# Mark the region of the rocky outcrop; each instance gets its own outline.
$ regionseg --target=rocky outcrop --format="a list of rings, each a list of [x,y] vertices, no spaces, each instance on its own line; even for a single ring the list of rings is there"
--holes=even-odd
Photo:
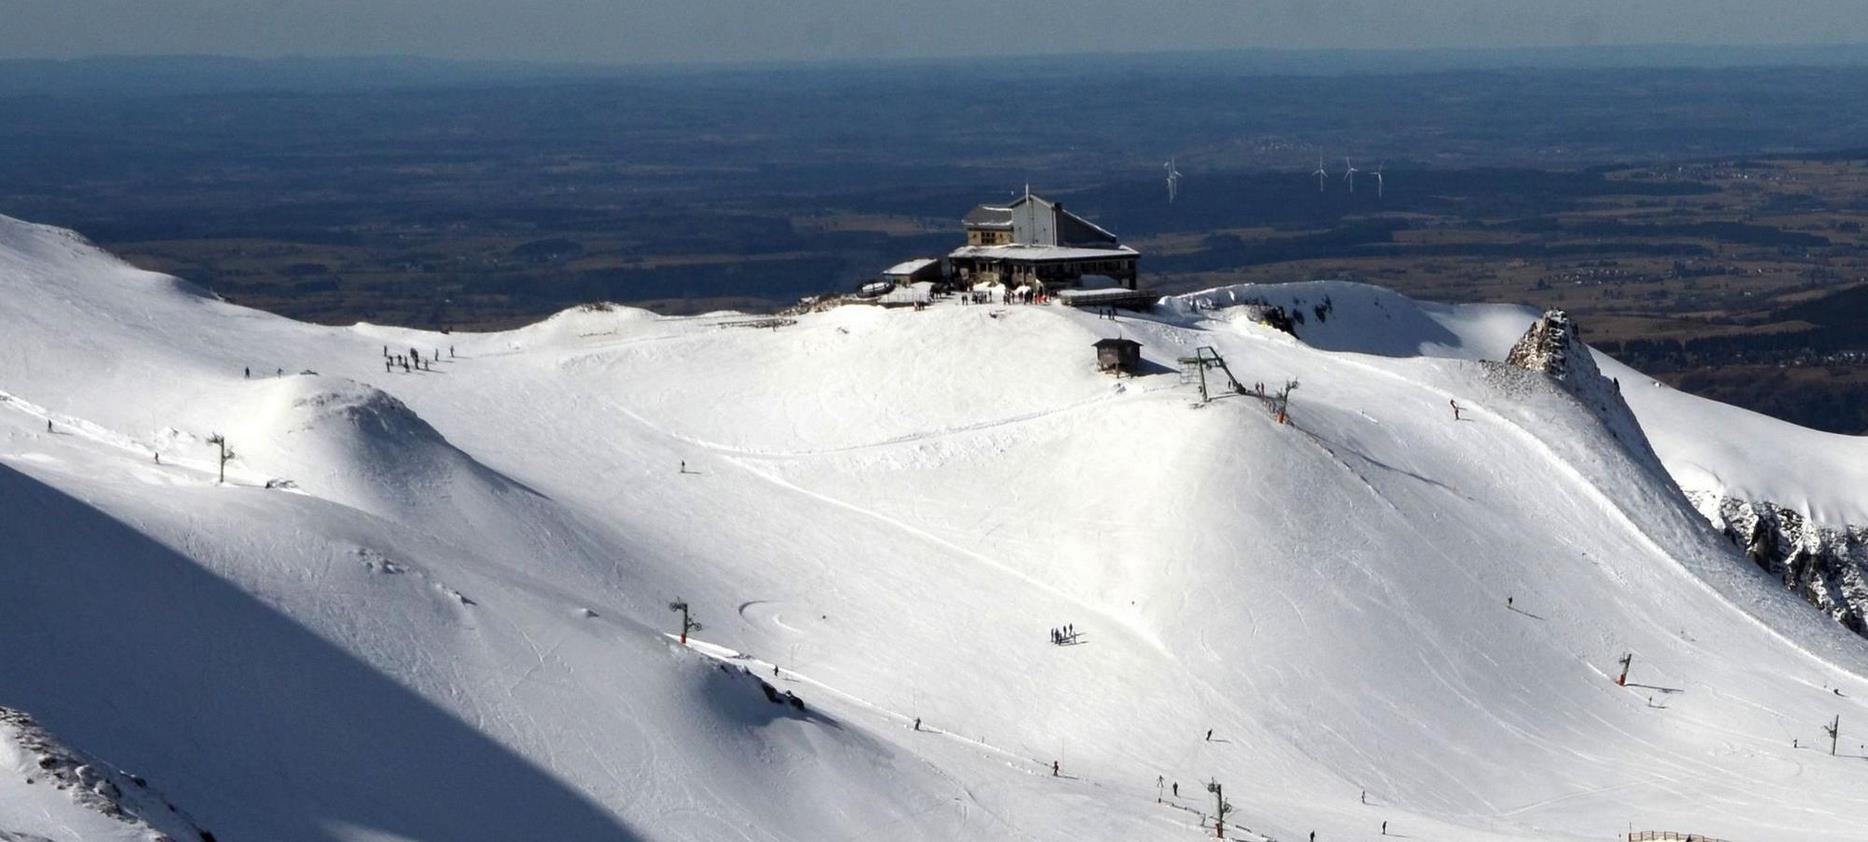
[[[1766,501],[1746,501],[1703,492],[1687,492],[1688,500],[1749,559],[1820,610],[1860,635],[1868,636],[1868,527],[1831,528],[1815,525],[1797,512]],[[1506,358],[1506,365],[1543,373],[1595,413],[1609,430],[1639,458],[1659,466],[1644,433],[1620,395],[1619,385],[1601,374],[1588,347],[1581,342],[1574,321],[1562,310],[1546,311],[1513,347]]]
[[[1704,492],[1689,492],[1689,499],[1754,563],[1817,608],[1859,635],[1868,636],[1868,527],[1852,526],[1837,528],[1816,525],[1796,511],[1767,502],[1746,501]]]
[[[134,838],[156,842],[214,842],[214,835],[199,828],[188,816],[166,800],[141,777],[111,767],[62,743],[25,712],[0,706],[0,760],[0,774],[19,775],[17,783],[25,787],[41,787],[67,800],[70,809],[90,812],[121,825]],[[27,833],[0,828],[0,840],[36,838]],[[54,808],[45,816],[56,819],[66,808]],[[35,812],[47,809],[41,803]]]
[[[1589,348],[1581,341],[1576,324],[1565,311],[1552,309],[1545,312],[1510,349],[1505,362],[1507,366],[1541,373],[1591,411],[1615,438],[1627,448],[1630,454],[1661,476],[1668,477],[1633,413],[1621,396],[1619,382],[1602,375]]]

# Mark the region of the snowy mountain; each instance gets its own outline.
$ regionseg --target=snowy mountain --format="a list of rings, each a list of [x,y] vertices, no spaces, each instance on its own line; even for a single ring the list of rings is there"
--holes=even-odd
[[[737,314],[668,319],[624,308],[582,308],[509,333],[448,335],[372,325],[314,327],[226,304],[178,280],[133,269],[65,232],[0,217],[0,700],[89,754],[145,776],[220,840],[767,839],[1191,839],[1213,835],[1211,780],[1224,785],[1229,838],[1329,840],[1390,834],[1447,840],[1592,839],[1653,828],[1742,840],[1861,840],[1868,776],[1856,732],[1868,694],[1868,646],[1746,558],[1680,491],[1764,494],[1851,523],[1849,489],[1781,473],[1856,447],[1667,390],[1603,358],[1594,393],[1582,367],[1500,363],[1539,316],[1517,308],[1428,306],[1376,288],[1334,282],[1211,291],[1115,322],[1053,306],[840,307],[753,329]],[[1283,424],[1254,396],[1200,397],[1177,368],[1206,346],[1246,385],[1297,383]],[[1144,370],[1119,380],[1096,371],[1091,343],[1117,334],[1143,343]],[[38,803],[0,796],[0,832],[89,839],[37,823]],[[1624,431],[1587,394],[1624,398],[1640,422]],[[1297,337],[1257,323],[1267,301],[1292,314]],[[677,600],[703,625],[679,644]],[[1840,755],[1831,758],[1822,727],[1841,715]],[[218,437],[233,451],[220,484]]]

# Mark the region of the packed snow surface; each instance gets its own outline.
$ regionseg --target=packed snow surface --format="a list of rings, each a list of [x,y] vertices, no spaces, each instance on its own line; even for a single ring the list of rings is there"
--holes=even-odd
[[[844,307],[758,330],[731,314],[682,319],[592,307],[498,335],[306,325],[228,304],[174,279],[133,269],[64,232],[0,217],[0,698],[92,755],[147,777],[221,840],[1194,839],[1212,835],[1209,780],[1224,784],[1232,839],[1372,839],[1380,833],[1434,840],[1609,839],[1633,827],[1745,840],[1862,840],[1868,808],[1868,646],[1784,592],[1711,531],[1679,494],[1690,464],[1730,486],[1773,482],[1837,518],[1850,515],[1848,489],[1781,470],[1856,446],[1673,393],[1605,360],[1669,470],[1662,470],[1547,376],[1495,363],[1537,315],[1515,308],[1440,308],[1348,283],[1218,290],[1115,322],[1055,306]],[[1298,382],[1285,425],[1249,396],[1202,403],[1174,368],[1199,346],[1213,346],[1246,385]],[[1096,371],[1091,342],[1119,334],[1143,343],[1144,372],[1118,381]],[[1249,298],[1315,309],[1294,338],[1245,319]],[[0,796],[0,832],[26,827],[33,802]],[[686,647],[673,640],[679,598],[702,624]],[[431,369],[385,370],[385,353],[438,358]],[[1840,714],[1843,735],[1835,758],[1821,727]],[[235,453],[219,485],[217,433]],[[1766,439],[1768,458],[1725,435]]]
[[[1688,490],[1751,501],[1767,501],[1798,511],[1825,526],[1868,525],[1868,438],[1817,431],[1673,389],[1606,356],[1597,355],[1603,373],[1621,382],[1623,395],[1676,480]],[[1188,296],[1185,301],[1223,308],[1254,299],[1288,307],[1307,316],[1298,331],[1306,343],[1318,348],[1390,356],[1429,356],[1473,360],[1501,360],[1537,317],[1536,310],[1512,305],[1418,303],[1391,291],[1347,282],[1321,281],[1271,286],[1243,285]],[[1314,317],[1315,309],[1326,302],[1344,307],[1334,322]]]

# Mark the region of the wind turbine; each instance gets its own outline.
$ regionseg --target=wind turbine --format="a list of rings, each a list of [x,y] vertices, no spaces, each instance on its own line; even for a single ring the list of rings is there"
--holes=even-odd
[[[1345,158],[1345,163],[1346,167],[1345,178],[1348,183],[1349,192],[1354,193],[1354,176],[1358,171],[1353,165],[1349,158]]]
[[[1323,158],[1319,157],[1319,167],[1312,173],[1317,177],[1320,193],[1325,191],[1325,181],[1327,177],[1327,171],[1325,167]]]
[[[1383,175],[1382,173],[1386,161],[1378,162],[1378,166],[1372,173],[1377,180],[1378,194],[1378,200],[1382,198],[1384,187]]]
[[[1170,203],[1174,202],[1178,193],[1178,184],[1183,176],[1177,169],[1172,158],[1163,164],[1167,174],[1166,179],[1168,198]]]

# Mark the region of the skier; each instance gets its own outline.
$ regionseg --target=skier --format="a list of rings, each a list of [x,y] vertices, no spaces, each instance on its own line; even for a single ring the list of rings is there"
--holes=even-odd
[[[455,346],[451,345],[450,344],[449,355],[450,359],[455,357]]]
[[[1209,729],[1205,735],[1205,741],[1210,742],[1212,738],[1213,730]]]
[[[1449,402],[1452,408],[1453,414],[1456,421],[1461,420],[1461,409],[1455,400],[1450,400]]]
[[[1361,803],[1365,805],[1367,804],[1366,790],[1365,789],[1361,791]]]
[[[918,732],[921,730],[921,720],[918,716],[914,721],[914,730]]]
[[[1174,782],[1172,785],[1172,792],[1174,797],[1178,798],[1178,782]]]
[[[53,433],[53,423],[49,418],[46,422],[46,429],[48,433]]]
[[[391,370],[392,363],[390,359],[385,358],[385,370],[388,374]]]
[[[687,472],[685,465],[685,460],[681,460],[679,467],[679,473],[686,474]]]
[[[250,367],[243,368],[243,376],[250,379]]]
[[[1059,776],[1060,772],[1059,771],[1060,766],[1059,761],[1054,760],[1052,766],[1052,772],[1053,776]]]
[[[1514,597],[1508,596],[1507,603],[1508,609],[1514,607]]]
[[[160,452],[156,452],[152,455],[154,456],[154,460],[156,464],[160,465]]]
[[[1386,836],[1389,834],[1387,832],[1388,822],[1384,820],[1381,827],[1381,836]]]

